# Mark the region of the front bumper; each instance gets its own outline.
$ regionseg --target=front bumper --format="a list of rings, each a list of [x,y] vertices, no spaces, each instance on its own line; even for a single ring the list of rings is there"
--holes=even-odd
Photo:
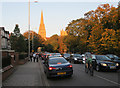
[[[105,71],[112,70],[119,70],[119,67],[117,66],[100,66],[100,69]]]

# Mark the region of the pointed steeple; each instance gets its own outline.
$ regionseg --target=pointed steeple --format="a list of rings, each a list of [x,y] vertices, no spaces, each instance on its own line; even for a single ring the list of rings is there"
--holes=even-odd
[[[39,24],[44,24],[43,15],[43,11],[41,11],[41,23]]]
[[[43,11],[41,11],[41,22],[40,23],[39,30],[38,34],[42,36],[41,37],[45,39],[46,41],[46,32],[44,23],[43,16]]]

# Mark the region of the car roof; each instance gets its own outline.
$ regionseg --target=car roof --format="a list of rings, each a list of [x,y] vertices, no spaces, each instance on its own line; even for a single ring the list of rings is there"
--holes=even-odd
[[[53,57],[48,59],[59,59],[61,58],[65,59],[62,57]]]

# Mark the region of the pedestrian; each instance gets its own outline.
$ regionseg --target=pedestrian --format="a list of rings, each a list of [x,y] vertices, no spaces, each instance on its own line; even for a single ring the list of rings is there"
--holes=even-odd
[[[36,59],[36,53],[34,53],[33,55],[34,63]]]
[[[36,55],[37,62],[38,62],[39,56],[39,54]]]
[[[70,63],[72,63],[72,59],[73,55],[71,53],[69,60]]]
[[[33,54],[32,52],[30,55],[30,60],[32,63]]]

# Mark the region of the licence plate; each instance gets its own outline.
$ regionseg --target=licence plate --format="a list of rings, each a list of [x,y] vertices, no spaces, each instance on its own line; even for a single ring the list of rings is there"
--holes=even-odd
[[[67,73],[65,72],[59,72],[61,73],[57,73],[57,75],[63,75]]]
[[[110,66],[110,69],[116,69],[116,67],[114,66]]]

